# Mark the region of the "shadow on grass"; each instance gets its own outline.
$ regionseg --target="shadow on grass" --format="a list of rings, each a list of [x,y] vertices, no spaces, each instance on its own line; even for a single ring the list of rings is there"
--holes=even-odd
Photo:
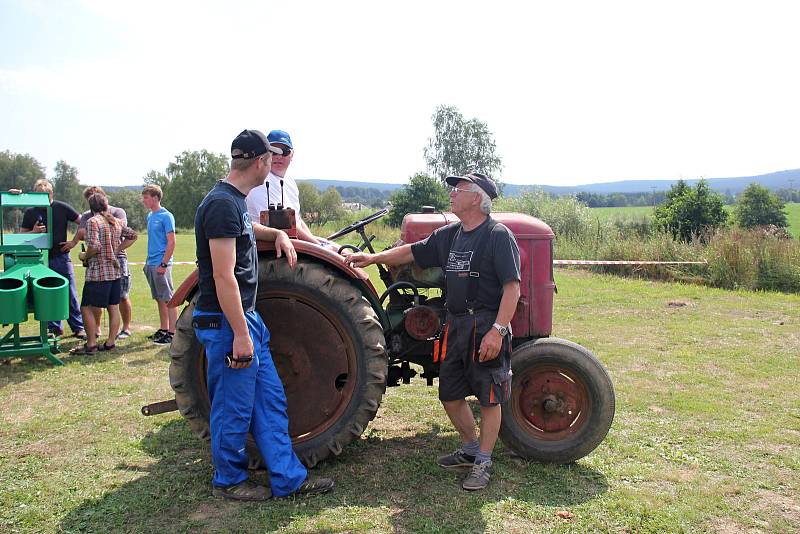
[[[379,439],[370,434],[347,447],[341,456],[314,469],[314,475],[334,477],[338,485],[333,493],[312,498],[269,501],[265,503],[240,503],[210,498],[210,479],[212,472],[207,445],[193,436],[184,420],[175,420],[142,438],[141,447],[155,462],[145,467],[120,464],[116,468],[120,477],[128,478],[131,471],[142,474],[137,478],[112,489],[96,500],[86,501],[64,517],[60,529],[65,532],[269,531],[286,527],[305,532],[338,530],[342,528],[367,531],[387,527],[395,531],[483,532],[486,528],[482,509],[504,502],[519,501],[536,505],[567,507],[593,499],[609,490],[604,474],[577,464],[566,466],[549,466],[512,459],[500,444],[495,457],[495,474],[489,488],[483,492],[467,493],[460,488],[462,474],[443,471],[434,464],[433,457],[457,446],[455,438],[442,436],[438,428],[403,438]],[[266,484],[266,473],[250,473],[254,480]]]
[[[118,344],[116,349],[108,352],[100,352],[90,355],[73,355],[69,353],[70,349],[82,345],[82,341],[70,338],[60,342],[59,346],[61,351],[56,356],[64,362],[65,367],[94,365],[115,360],[124,355],[127,356],[159,347],[148,340],[138,340],[128,343],[122,342]],[[33,357],[13,357],[0,359],[0,389],[8,385],[21,383],[31,379],[37,374],[58,367],[43,356]],[[157,351],[148,358],[136,360],[127,365],[142,365],[155,359],[163,361],[169,361],[169,347],[165,346],[162,350]]]

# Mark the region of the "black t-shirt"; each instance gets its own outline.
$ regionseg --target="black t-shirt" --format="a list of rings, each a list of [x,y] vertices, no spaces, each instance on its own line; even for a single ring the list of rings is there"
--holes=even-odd
[[[481,225],[469,232],[464,232],[459,222],[437,229],[427,238],[412,245],[412,252],[416,263],[422,268],[439,267],[444,269],[446,277],[447,303],[448,311],[457,314],[466,312],[466,302],[471,271],[480,271],[476,300],[478,309],[498,310],[505,283],[515,280],[520,280],[520,258],[518,246],[512,233],[504,225],[497,223],[492,230],[483,250],[483,261],[479,264],[480,258],[473,258],[475,249],[482,235],[488,231],[489,217]]]
[[[195,220],[196,249],[199,271],[199,283],[200,295],[197,302],[197,309],[204,311],[221,311],[217,296],[213,273],[209,243],[209,239],[222,238],[236,238],[236,259],[234,274],[238,284],[244,312],[255,310],[258,274],[256,242],[245,201],[246,196],[228,182],[219,181],[203,200],[197,210]]]
[[[52,246],[49,253],[49,257],[57,256],[65,253],[61,251],[59,243],[67,241],[67,222],[73,222],[77,223],[80,217],[79,213],[67,203],[55,199],[51,204],[53,218],[52,229]],[[47,216],[47,209],[43,207],[27,208],[23,216],[21,227],[27,230],[32,230],[38,221],[45,225],[48,225]]]

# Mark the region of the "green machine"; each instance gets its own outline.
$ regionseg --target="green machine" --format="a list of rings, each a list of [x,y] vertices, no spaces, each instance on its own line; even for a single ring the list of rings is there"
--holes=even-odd
[[[67,319],[69,310],[69,284],[67,279],[48,267],[48,256],[52,243],[52,211],[48,193],[25,193],[19,194],[0,192],[0,253],[3,257],[3,271],[0,275],[0,322],[4,329],[10,327],[0,340],[0,358],[31,356],[45,356],[55,364],[64,365],[56,355],[59,351],[57,339],[48,337],[47,322]],[[6,232],[6,212],[14,208],[45,208],[47,215],[47,233],[21,233],[17,230]],[[20,324],[28,321],[28,315],[31,311],[39,325],[39,335],[20,335]]]

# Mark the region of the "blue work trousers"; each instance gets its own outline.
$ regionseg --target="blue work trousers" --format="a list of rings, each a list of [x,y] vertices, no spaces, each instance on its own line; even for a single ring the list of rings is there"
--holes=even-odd
[[[229,487],[247,480],[248,457],[245,448],[248,432],[252,434],[270,473],[271,489],[274,496],[285,496],[295,491],[306,480],[307,472],[294,452],[288,430],[287,403],[283,386],[273,362],[269,348],[270,335],[260,316],[254,311],[245,314],[254,349],[253,360],[248,368],[232,369],[225,366],[225,357],[232,352],[233,332],[223,314],[194,310],[195,334],[205,347],[208,364],[208,390],[211,403],[210,425],[211,429],[211,453],[215,471],[212,482],[214,487]],[[217,323],[218,328],[208,328],[208,318]],[[205,321],[197,320],[202,315]]]
[[[66,278],[69,283],[69,315],[67,321],[73,333],[77,332],[84,329],[75,281],[74,269],[69,254],[61,254],[49,258],[49,268]],[[48,327],[51,331],[55,329],[62,330],[61,321],[52,321],[48,323]]]

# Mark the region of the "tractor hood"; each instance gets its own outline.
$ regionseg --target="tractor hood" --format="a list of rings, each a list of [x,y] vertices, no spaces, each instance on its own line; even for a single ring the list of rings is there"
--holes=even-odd
[[[406,215],[402,222],[400,239],[405,243],[412,243],[426,238],[436,229],[458,221],[457,217],[451,212],[439,212],[437,213],[411,213]],[[504,212],[491,213],[492,218],[509,228],[518,240],[551,240],[555,237],[552,229],[539,219],[524,214]]]

